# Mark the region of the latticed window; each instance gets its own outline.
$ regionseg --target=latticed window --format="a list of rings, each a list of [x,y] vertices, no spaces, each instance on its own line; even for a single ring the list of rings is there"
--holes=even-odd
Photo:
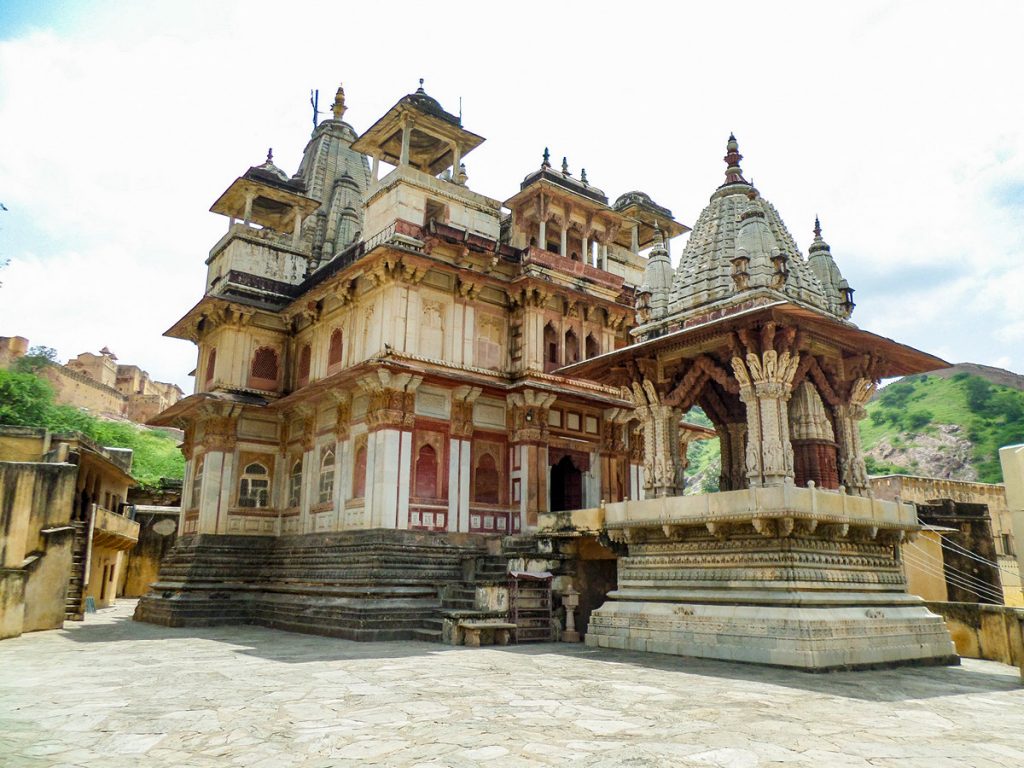
[[[293,464],[289,475],[288,498],[288,507],[298,507],[301,502],[302,470],[302,462],[299,460]]]
[[[367,462],[367,450],[364,444],[357,449],[354,460],[352,490],[353,498],[363,498],[365,495],[365,486]]]
[[[257,508],[263,508],[269,506],[269,477],[267,468],[258,462],[247,464],[239,483],[239,498],[238,502],[240,507]]]
[[[209,353],[207,360],[205,375],[205,383],[208,385],[213,382],[216,362],[216,348],[212,348]]]
[[[332,333],[330,338],[328,354],[328,366],[342,363],[343,351],[343,335],[341,329],[335,329]]]
[[[499,504],[499,476],[494,458],[489,454],[483,454],[480,459],[475,470],[474,485],[474,501],[482,503]]]
[[[253,357],[251,369],[251,378],[267,381],[277,382],[278,374],[278,355],[276,351],[269,347],[260,347],[256,351]]]
[[[300,351],[298,367],[298,386],[304,386],[309,383],[311,363],[311,348],[310,344],[305,344]]]
[[[334,487],[335,453],[330,449],[326,449],[323,453],[320,464],[319,483],[319,502],[322,504],[332,501],[333,497]]]
[[[201,457],[196,464],[192,480],[191,495],[191,509],[198,509],[200,504],[201,492],[205,459]]]

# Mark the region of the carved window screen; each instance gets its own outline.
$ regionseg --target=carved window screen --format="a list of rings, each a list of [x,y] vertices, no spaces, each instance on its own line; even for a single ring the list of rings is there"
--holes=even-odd
[[[257,461],[246,466],[240,480],[238,506],[252,508],[266,508],[269,504],[269,476],[267,468]]]
[[[255,351],[251,368],[251,378],[265,382],[276,382],[278,377],[278,355],[276,351],[269,347],[260,347]]]

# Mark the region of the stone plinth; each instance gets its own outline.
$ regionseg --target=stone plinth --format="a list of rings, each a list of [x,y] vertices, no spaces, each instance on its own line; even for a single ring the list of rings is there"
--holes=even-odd
[[[613,504],[605,507],[605,526],[611,539],[626,546],[628,554],[619,560],[618,588],[592,616],[586,638],[588,645],[796,667],[814,671],[904,663],[957,663],[958,659],[943,620],[929,611],[918,597],[908,596],[895,545],[918,530],[912,506],[795,486],[783,486]]]

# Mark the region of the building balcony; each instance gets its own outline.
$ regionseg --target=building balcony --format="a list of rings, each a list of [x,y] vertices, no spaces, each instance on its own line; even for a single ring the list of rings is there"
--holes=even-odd
[[[93,520],[92,537],[94,546],[118,550],[128,550],[133,548],[138,541],[140,529],[139,523],[124,516],[113,512],[103,507],[96,506]]]

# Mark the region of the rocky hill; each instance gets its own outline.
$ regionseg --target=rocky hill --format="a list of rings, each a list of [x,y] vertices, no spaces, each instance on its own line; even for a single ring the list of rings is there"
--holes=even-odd
[[[1024,442],[1024,376],[1002,369],[965,362],[937,372],[906,377],[884,386],[868,405],[868,418],[861,423],[861,434],[869,472],[873,474],[898,473],[987,482],[1002,482],[997,449],[1005,445]],[[720,456],[716,440],[691,445],[689,453],[690,463],[687,473],[689,493],[717,490]],[[696,409],[687,417],[699,423],[707,423],[705,415]]]

